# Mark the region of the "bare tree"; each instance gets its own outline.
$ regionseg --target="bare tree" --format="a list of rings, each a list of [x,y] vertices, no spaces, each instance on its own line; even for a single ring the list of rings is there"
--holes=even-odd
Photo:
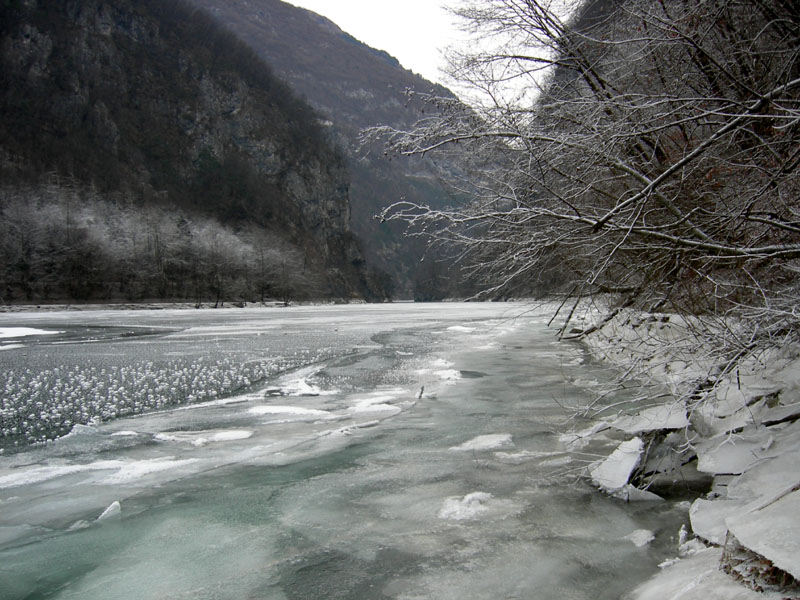
[[[559,12],[555,3],[541,0],[470,0],[454,11],[480,39],[470,52],[452,56],[451,74],[461,82],[473,85],[484,101],[478,105],[431,97],[429,116],[407,132],[379,126],[365,135],[385,138],[390,153],[431,156],[458,176],[453,183],[472,200],[446,211],[399,202],[386,209],[383,218],[411,223],[414,233],[460,245],[472,268],[490,275],[485,293],[497,295],[532,288],[543,278],[577,297],[603,292],[620,293],[620,304],[758,318],[730,344],[738,350],[753,346],[757,338],[796,334],[800,243],[800,60],[800,18],[793,3],[780,0],[659,0],[598,0],[585,2],[571,16]]]

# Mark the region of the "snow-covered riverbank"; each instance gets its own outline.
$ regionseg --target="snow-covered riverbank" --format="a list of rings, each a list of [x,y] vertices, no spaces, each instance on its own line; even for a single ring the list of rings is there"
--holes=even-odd
[[[633,500],[656,500],[652,491],[665,482],[708,476],[714,478],[711,491],[693,502],[690,510],[691,532],[682,532],[677,558],[664,564],[661,573],[632,593],[635,600],[734,598],[800,598],[800,469],[800,347],[776,347],[720,368],[715,362],[713,324],[669,314],[645,314],[624,310],[604,324],[597,322],[597,312],[588,309],[578,320],[584,322],[586,330],[599,326],[584,339],[594,357],[617,366],[626,378],[638,377],[647,397],[658,398],[633,415],[601,414],[595,426],[575,436],[580,441],[609,430],[628,435],[608,458],[593,465],[588,471],[597,486],[610,494]]]

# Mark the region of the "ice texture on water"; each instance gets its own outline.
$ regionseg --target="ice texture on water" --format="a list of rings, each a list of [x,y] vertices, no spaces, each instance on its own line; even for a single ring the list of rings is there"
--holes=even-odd
[[[655,535],[652,531],[645,529],[638,529],[623,538],[630,541],[637,547],[641,547],[645,546],[655,539]]]
[[[473,492],[461,498],[457,497],[446,499],[438,515],[440,519],[461,520],[473,519],[488,510],[486,503],[493,498],[491,494],[484,492]]]
[[[58,464],[43,466],[37,466],[7,470],[5,475],[0,475],[0,489],[17,487],[34,484],[64,476],[91,471],[115,470],[124,466],[125,462],[121,460],[106,460],[83,464]]]
[[[36,328],[24,327],[0,327],[0,339],[7,338],[15,338],[42,335],[52,335],[62,333],[62,331],[50,330],[45,330]]]
[[[585,487],[544,479],[548,462],[569,460],[556,434],[565,414],[554,395],[568,407],[589,399],[584,391],[564,383],[578,374],[570,363],[577,350],[552,345],[552,336],[535,313],[502,326],[513,305],[446,305],[290,308],[274,312],[276,320],[259,325],[260,311],[233,311],[238,315],[254,314],[254,329],[264,332],[249,356],[288,344],[310,348],[308,362],[282,368],[257,386],[196,398],[189,403],[96,425],[95,431],[12,456],[0,471],[0,477],[33,475],[34,485],[0,488],[0,519],[26,528],[13,531],[14,545],[0,547],[0,596],[5,600],[48,594],[59,600],[209,599],[360,598],[491,600],[498,598],[618,600],[665,557],[661,534],[643,552],[624,536],[640,529],[657,530],[657,509],[637,510]],[[186,345],[238,351],[250,328],[236,322],[236,335],[225,337],[226,325],[184,336]],[[285,384],[298,381],[335,394],[276,398],[264,395],[270,390],[290,391]],[[223,369],[197,369],[205,388],[211,374],[236,373],[241,356],[231,351]],[[113,345],[127,359],[144,360],[156,345]],[[179,318],[215,324],[228,318],[224,312],[198,313]],[[314,345],[338,348],[341,364],[323,363]],[[104,525],[95,518],[117,500],[123,517]],[[483,374],[443,382],[437,371]],[[181,354],[178,335],[159,347]],[[304,318],[302,326],[291,325],[294,313]],[[467,323],[476,331],[447,330]],[[307,371],[284,370],[310,364]]]
[[[513,446],[512,435],[507,433],[491,434],[478,436],[467,441],[457,446],[449,448],[454,451],[478,451],[491,450],[501,448],[505,448]]]
[[[283,421],[295,420],[300,421],[310,420],[329,419],[335,418],[335,415],[325,410],[314,409],[285,405],[260,405],[249,408],[248,413],[257,416],[280,416]]]
[[[126,462],[122,465],[114,472],[103,478],[103,483],[113,485],[130,483],[152,474],[177,469],[198,463],[197,459],[177,459],[173,457],[158,458],[138,461]]]
[[[238,429],[240,430],[218,430],[188,431],[165,433],[160,433],[153,436],[155,440],[165,442],[185,442],[197,447],[205,446],[210,443],[216,443],[232,441],[244,440],[253,436],[254,432],[250,430]]]

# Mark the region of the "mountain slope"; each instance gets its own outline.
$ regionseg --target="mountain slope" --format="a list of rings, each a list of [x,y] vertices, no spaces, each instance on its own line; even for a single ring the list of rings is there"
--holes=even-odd
[[[381,148],[360,149],[357,139],[361,129],[379,124],[389,124],[399,127],[408,126],[423,116],[423,106],[416,100],[409,100],[407,89],[451,97],[451,92],[402,68],[396,60],[385,52],[371,48],[355,39],[326,18],[278,0],[191,0],[194,4],[207,10],[252,47],[286,81],[332,123],[332,127],[349,160],[351,175],[352,229],[362,240],[369,256],[378,260],[381,267],[393,274],[403,293],[409,294],[422,249],[403,237],[397,224],[379,224],[373,217],[385,206],[400,199],[438,206],[450,203],[451,199],[428,165],[418,160],[385,160]]]
[[[27,247],[20,233],[26,227],[23,207],[81,195],[108,199],[144,213],[158,209],[162,218],[187,221],[183,232],[196,242],[203,224],[213,223],[256,248],[283,249],[301,257],[291,269],[314,275],[314,295],[372,295],[359,250],[349,231],[348,179],[344,158],[330,143],[329,134],[314,111],[291,92],[253,52],[204,13],[179,0],[87,0],[80,2],[41,0],[37,2],[4,2],[0,7],[0,115],[0,168],[4,211],[17,210],[16,229],[7,213],[4,219],[4,297],[39,298],[43,292],[32,287],[43,249]],[[88,282],[80,295],[87,297],[131,295],[121,274],[117,283],[94,290]],[[155,250],[155,277],[169,279],[163,255],[179,242],[172,239]],[[84,208],[77,230],[90,239],[99,224]],[[139,291],[144,295],[190,295],[188,290]],[[93,252],[119,252],[94,240]],[[56,297],[72,294],[56,285],[49,293]],[[253,295],[253,285],[244,287],[240,295]],[[196,284],[190,294],[208,294]]]

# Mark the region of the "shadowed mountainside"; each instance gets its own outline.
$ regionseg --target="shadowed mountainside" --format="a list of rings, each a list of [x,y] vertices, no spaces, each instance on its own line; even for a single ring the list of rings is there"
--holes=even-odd
[[[0,154],[3,269],[0,296],[6,300],[88,299],[165,297],[178,298],[280,296],[277,279],[295,278],[304,295],[379,298],[384,295],[369,273],[349,227],[348,175],[345,160],[317,113],[281,82],[259,56],[207,14],[180,0],[97,0],[71,1],[5,2],[0,6]],[[218,271],[225,284],[211,282],[209,259],[220,254]],[[113,216],[96,214],[100,206],[113,207]],[[241,242],[233,258],[231,238]]]
[[[359,149],[358,136],[361,129],[381,124],[406,128],[424,116],[422,103],[408,98],[407,90],[452,97],[451,92],[403,68],[396,59],[383,51],[374,49],[353,38],[328,19],[310,11],[276,0],[191,0],[194,4],[207,10],[256,51],[273,69],[330,122],[336,138],[347,155],[351,175],[352,229],[363,241],[366,253],[383,269],[392,274],[402,294],[410,296],[424,247],[401,236],[403,229],[394,223],[379,223],[374,217],[384,206],[401,199],[439,207],[453,202],[436,176],[433,169],[422,160],[386,159],[380,145]]]

